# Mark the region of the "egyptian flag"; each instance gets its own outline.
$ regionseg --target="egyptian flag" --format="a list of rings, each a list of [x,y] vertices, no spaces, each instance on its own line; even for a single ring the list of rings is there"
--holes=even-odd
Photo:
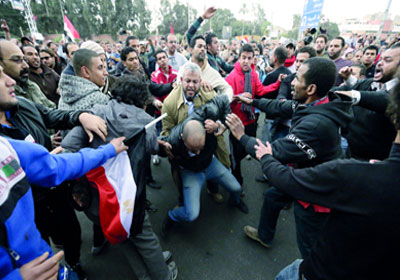
[[[80,39],[80,36],[78,32],[74,27],[67,17],[68,16],[64,15],[64,34],[67,40],[70,41],[75,41],[75,39]]]
[[[108,241],[112,244],[120,243],[127,239],[130,235],[133,218],[137,188],[134,178],[129,157],[126,150],[115,157],[110,159],[103,165],[86,173],[86,177],[99,192],[99,211],[100,223],[104,234]]]

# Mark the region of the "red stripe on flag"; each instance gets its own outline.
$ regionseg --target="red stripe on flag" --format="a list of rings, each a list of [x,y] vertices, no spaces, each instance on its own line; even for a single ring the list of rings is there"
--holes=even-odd
[[[108,241],[112,244],[119,243],[127,239],[128,234],[125,230],[121,222],[120,213],[120,209],[118,199],[113,187],[108,180],[105,173],[105,169],[101,166],[86,173],[87,178],[90,182],[94,183],[99,192],[99,207],[100,221],[103,232]]]
[[[80,39],[80,36],[78,32],[74,27],[73,25],[67,17],[68,16],[64,15],[64,21],[68,29],[74,37],[75,38],[70,38],[73,39]]]

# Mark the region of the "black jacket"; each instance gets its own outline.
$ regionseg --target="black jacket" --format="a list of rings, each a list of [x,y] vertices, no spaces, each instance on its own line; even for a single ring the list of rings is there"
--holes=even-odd
[[[289,70],[285,67],[282,64],[282,66],[273,71],[268,74],[267,75],[263,82],[263,84],[264,86],[269,85],[276,82],[278,79],[280,74],[287,74],[287,75],[291,74],[290,70]],[[268,99],[274,99],[277,97],[279,90],[280,89],[278,89],[274,91],[269,93],[267,96]]]
[[[1,126],[0,131],[0,135],[23,141],[28,134],[31,134],[36,143],[40,144],[50,151],[52,150],[52,146],[50,136],[47,129],[54,129],[59,130],[70,129],[79,124],[79,116],[83,111],[66,111],[48,108],[39,104],[36,104],[22,97],[17,97],[18,101],[18,105],[9,111],[9,115],[8,119],[15,127],[10,127]],[[23,130],[23,133],[19,133],[20,130]]]
[[[297,199],[331,208],[330,217],[316,241],[308,257],[300,264],[300,270],[308,280],[335,280],[339,279],[348,280],[397,279],[400,244],[400,209],[399,205],[400,189],[400,144],[394,144],[388,160],[373,164],[358,161],[354,159],[332,161],[310,168],[294,170],[284,166],[269,155],[262,157],[261,162],[263,171],[268,177],[272,185]]]
[[[210,119],[214,121],[220,120],[224,124],[226,116],[231,112],[228,98],[224,95],[220,95],[215,97],[207,103],[197,109],[183,122],[174,127],[167,137],[161,137],[161,139],[170,143],[172,147],[172,152],[175,157],[175,160],[180,166],[192,171],[201,171],[207,168],[211,162],[213,156],[214,156],[217,146],[217,138],[212,134],[206,133],[206,141],[203,149],[200,154],[193,157],[190,157],[181,135],[183,133],[183,129],[186,123],[191,120],[197,120],[203,123],[206,119]]]
[[[359,82],[352,88],[345,86],[333,89],[336,90],[356,90],[360,92],[361,98],[357,106],[353,106],[354,119],[350,124],[347,130],[343,131],[343,136],[347,139],[349,147],[349,156],[361,159],[377,159],[381,160],[387,158],[390,152],[391,146],[396,134],[394,127],[390,120],[385,114],[388,103],[388,94],[384,91],[372,91],[371,86],[373,79],[371,78]]]
[[[279,116],[292,119],[292,125],[288,135],[284,138],[278,139],[272,143],[273,156],[284,164],[295,163],[297,168],[302,168],[316,165],[342,156],[340,129],[342,127],[346,127],[353,117],[350,111],[351,103],[350,98],[344,97],[331,93],[329,96],[330,103],[311,106],[307,106],[299,104],[295,101],[283,101],[262,99],[253,101],[253,105],[265,113],[267,117],[275,117]],[[254,144],[256,145],[255,139],[245,135],[239,141],[245,146],[248,153],[255,156]]]

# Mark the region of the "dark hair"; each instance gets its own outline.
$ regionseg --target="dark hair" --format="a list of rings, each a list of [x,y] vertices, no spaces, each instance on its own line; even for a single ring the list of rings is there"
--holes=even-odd
[[[276,56],[279,63],[282,64],[284,63],[287,58],[288,52],[286,48],[287,47],[281,46],[277,46],[274,51],[274,55]]]
[[[335,40],[333,39],[341,40],[341,47],[343,48],[345,45],[345,41],[343,37],[339,36],[336,37],[332,39]]]
[[[51,41],[50,41],[46,44],[47,48],[50,48],[51,44],[53,44],[57,45],[55,42]]]
[[[309,54],[309,58],[315,57],[316,55],[316,50],[312,47],[308,46],[304,46],[306,47],[302,47],[299,51],[298,49],[298,53],[307,53]]]
[[[397,42],[393,44],[390,46],[390,49],[400,48],[400,42]]]
[[[253,55],[254,57],[254,48],[249,44],[244,44],[241,48],[239,52],[239,58],[243,52],[251,52]]]
[[[360,75],[361,75],[365,76],[366,74],[366,69],[365,65],[361,64],[355,64],[357,65],[353,65],[352,67],[356,67],[360,69]]]
[[[74,42],[68,42],[64,44],[63,47],[63,52],[68,55],[68,46],[73,44],[78,45]]]
[[[125,45],[125,46],[129,46],[129,42],[130,40],[134,40],[139,39],[138,37],[134,36],[129,36],[126,38]]]
[[[41,49],[39,53],[44,52],[48,54],[52,57],[56,57],[55,56],[54,52],[50,49]]]
[[[168,59],[168,57],[167,52],[164,50],[160,48],[159,49],[158,48],[154,54],[154,57],[157,62],[157,55],[161,53],[165,53]]]
[[[366,47],[365,47],[363,51],[363,53],[364,55],[366,51],[369,50],[375,50],[376,55],[378,54],[379,50],[380,49],[376,46],[374,45],[370,45]]]
[[[126,104],[135,105],[136,107],[143,108],[147,101],[150,96],[150,93],[148,88],[149,84],[148,82],[133,75],[123,75],[118,81],[114,88],[112,89],[111,93],[114,99],[118,101]]]
[[[128,53],[135,52],[136,54],[136,50],[134,48],[126,46],[127,47],[125,47],[121,50],[120,57],[122,61],[126,61],[127,57],[130,54]]]
[[[36,49],[33,45],[29,44],[25,44],[20,47],[21,51],[25,54],[24,49],[26,47],[30,47],[35,49],[36,51]]]
[[[315,41],[319,38],[323,38],[325,43],[325,45],[328,41],[328,38],[325,34],[321,34],[317,36],[315,40]]]
[[[87,49],[80,49],[75,52],[75,53],[73,57],[73,67],[77,76],[81,76],[81,67],[84,66],[90,68],[92,63],[92,58],[100,56],[94,51]]]
[[[200,35],[197,35],[195,36],[191,39],[190,44],[189,44],[191,48],[194,48],[195,44],[196,46],[196,41],[200,39],[204,40],[205,42],[205,40],[204,36]]]
[[[386,113],[390,118],[394,124],[396,130],[400,130],[400,82],[398,81],[396,85],[394,86],[390,92],[389,97],[389,104],[387,108]],[[399,76],[396,77],[400,78]]]
[[[328,91],[332,88],[336,80],[337,74],[337,69],[335,64],[331,59],[317,57],[313,57],[303,62],[303,66],[306,65],[309,67],[306,73],[304,73],[304,77],[306,85],[315,84],[317,88],[317,92],[316,92],[319,97],[323,97],[327,95]]]
[[[213,38],[217,38],[217,35],[213,33],[208,33],[205,38],[206,45],[211,45],[212,41]]]

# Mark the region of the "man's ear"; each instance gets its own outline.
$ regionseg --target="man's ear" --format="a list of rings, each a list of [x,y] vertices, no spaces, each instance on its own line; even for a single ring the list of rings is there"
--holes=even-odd
[[[82,66],[81,69],[81,76],[84,78],[89,79],[90,77],[90,71],[88,67],[84,66]]]
[[[315,95],[317,92],[317,86],[315,84],[311,84],[307,86],[307,95],[310,96]]]

